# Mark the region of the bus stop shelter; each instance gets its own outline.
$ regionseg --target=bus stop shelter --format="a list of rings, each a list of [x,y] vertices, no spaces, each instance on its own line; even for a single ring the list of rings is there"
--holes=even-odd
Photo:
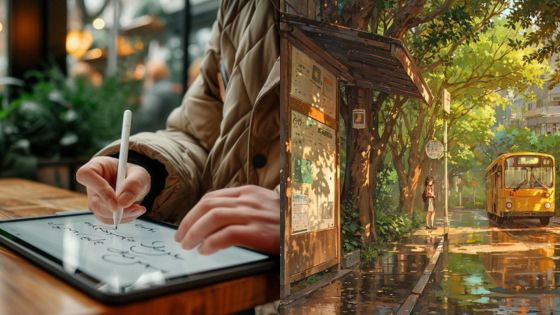
[[[340,86],[349,86],[419,99],[431,105],[432,96],[417,67],[401,41],[283,12],[280,17],[281,43],[281,166],[281,204],[283,223],[281,229],[281,298],[288,297],[292,283],[329,268],[339,269],[342,255],[340,221],[340,163],[339,148]],[[355,104],[349,104],[352,110]]]

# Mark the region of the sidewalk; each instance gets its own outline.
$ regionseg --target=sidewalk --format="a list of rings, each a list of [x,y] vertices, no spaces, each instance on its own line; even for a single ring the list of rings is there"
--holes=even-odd
[[[391,244],[388,251],[383,255],[377,258],[375,262],[368,264],[363,264],[345,276],[290,304],[281,306],[281,314],[342,314],[346,313],[381,314],[395,314],[411,294],[424,274],[424,272],[442,239],[443,228],[439,226],[438,230],[426,230],[422,228],[411,233],[409,237],[404,238],[399,242]],[[429,278],[424,276],[423,280]]]

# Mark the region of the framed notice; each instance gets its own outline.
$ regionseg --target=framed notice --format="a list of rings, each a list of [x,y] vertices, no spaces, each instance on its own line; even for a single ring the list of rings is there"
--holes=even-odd
[[[291,128],[292,150],[291,160],[292,196],[291,204],[292,214],[292,228],[291,233],[309,232],[331,228],[335,227],[335,193],[336,162],[335,158],[336,146],[336,135],[335,130],[324,124],[296,111],[291,111]]]
[[[364,129],[366,126],[365,119],[366,121],[366,114],[364,109],[354,109],[352,113],[352,125],[354,129]]]
[[[316,108],[332,118],[336,118],[336,81],[336,77],[297,48],[293,46],[292,53],[292,71],[290,95],[298,99],[304,103]]]

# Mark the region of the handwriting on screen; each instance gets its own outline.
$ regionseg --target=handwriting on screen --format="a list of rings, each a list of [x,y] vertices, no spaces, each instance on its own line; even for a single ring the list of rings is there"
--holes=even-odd
[[[163,241],[139,242],[135,236],[126,235],[107,225],[95,224],[91,222],[83,222],[90,231],[82,231],[75,228],[64,223],[50,222],[46,223],[53,229],[68,232],[81,241],[89,243],[93,245],[102,247],[104,252],[101,255],[101,259],[108,263],[116,265],[127,266],[138,265],[151,270],[158,271],[165,274],[167,270],[163,268],[159,268],[148,262],[149,257],[158,257],[167,256],[175,260],[185,260],[180,254],[168,249]],[[130,244],[127,250],[111,247],[103,247],[108,245],[109,239],[116,239]],[[134,226],[138,229],[150,233],[156,233],[157,229],[146,226],[141,223],[135,223]]]

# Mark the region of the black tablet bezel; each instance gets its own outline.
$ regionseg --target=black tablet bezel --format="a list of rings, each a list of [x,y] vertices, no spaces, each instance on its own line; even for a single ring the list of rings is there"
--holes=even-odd
[[[265,260],[193,274],[169,279],[164,284],[122,293],[113,293],[97,290],[96,286],[102,282],[78,269],[72,275],[63,269],[61,260],[51,255],[8,232],[0,227],[0,244],[10,249],[73,286],[95,299],[106,304],[117,305],[129,303],[177,292],[231,279],[260,273],[279,268],[278,259],[270,256]],[[29,221],[50,218],[57,218],[75,216],[91,215],[91,213],[80,213],[76,214],[32,217],[4,220],[0,223],[4,223],[20,221]],[[175,229],[177,226],[145,218],[138,218],[141,220]],[[251,251],[251,249],[243,248]]]

